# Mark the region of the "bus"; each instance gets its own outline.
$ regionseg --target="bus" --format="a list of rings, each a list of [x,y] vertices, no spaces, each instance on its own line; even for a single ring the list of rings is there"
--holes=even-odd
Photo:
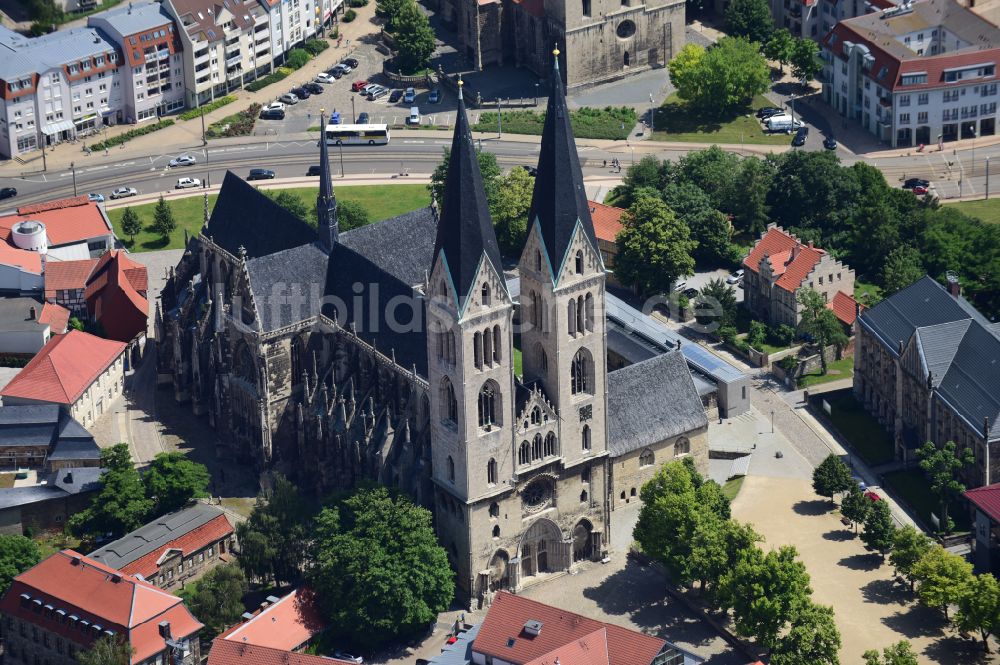
[[[328,145],[383,145],[389,143],[390,133],[386,124],[327,124],[325,132]]]

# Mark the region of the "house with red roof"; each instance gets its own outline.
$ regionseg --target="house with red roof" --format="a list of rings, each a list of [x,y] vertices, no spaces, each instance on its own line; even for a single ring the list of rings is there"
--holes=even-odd
[[[69,261],[53,262],[46,265],[44,276],[44,285],[45,299],[50,302],[57,303],[68,309],[76,316],[85,320],[89,314],[85,295],[89,286],[93,284],[107,268],[107,262],[119,263],[122,272],[131,287],[142,299],[146,299],[148,287],[148,274],[145,266],[131,259],[127,253],[122,250],[115,249],[109,251],[100,258]],[[119,266],[111,266],[117,271]]]
[[[800,323],[802,306],[797,301],[798,292],[809,288],[818,292],[828,304],[838,303],[832,310],[846,323],[844,317],[854,321],[847,311],[845,297],[853,300],[855,273],[850,267],[835,259],[824,250],[814,246],[812,242],[805,243],[775,224],[771,224],[744,261],[744,305],[757,317],[775,326],[784,324],[795,327]],[[838,293],[845,294],[837,300]]]
[[[1000,563],[1000,483],[993,484],[968,490],[963,493],[963,497],[969,502],[974,519],[973,561],[977,572],[987,572],[996,573]]]
[[[76,330],[70,330],[67,334],[54,336],[38,353],[0,392],[4,405],[33,404],[58,404],[86,428],[90,426],[121,397],[123,389],[125,343],[104,339]]]
[[[8,355],[29,356],[36,354],[45,346],[53,335],[64,334],[67,330],[70,312],[59,305],[51,303],[44,303],[38,298],[27,296],[0,296],[0,354]]]
[[[75,197],[22,206],[18,208],[15,214],[0,216],[0,238],[9,248],[42,257],[45,262],[96,258],[115,246],[115,237],[111,223],[102,206],[83,195]]]
[[[292,652],[280,649],[258,645],[231,641],[219,637],[214,640],[208,656],[208,665],[356,665],[351,661],[347,661],[329,657]]]
[[[595,233],[605,266],[609,270],[613,270],[615,260],[618,250],[616,238],[622,227],[621,217],[625,213],[624,209],[588,200]]]
[[[128,343],[146,334],[148,320],[148,302],[145,296],[148,278],[145,267],[132,260],[121,250],[110,250],[98,260],[86,282],[84,293],[88,319],[99,324],[108,338]]]
[[[203,626],[184,605],[183,600],[141,580],[71,550],[63,550],[47,558],[32,568],[15,577],[11,587],[0,600],[0,613],[6,657],[15,662],[46,662],[52,665],[75,665],[77,653],[91,647],[95,641],[103,637],[125,639],[132,648],[131,664],[150,665],[168,663],[175,665],[194,665],[201,661],[198,634]]]

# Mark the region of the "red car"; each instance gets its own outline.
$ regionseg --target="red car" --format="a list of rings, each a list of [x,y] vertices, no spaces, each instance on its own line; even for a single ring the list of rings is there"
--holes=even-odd
[[[928,194],[928,188],[923,186],[918,185],[912,188],[912,192],[916,195],[922,196]]]
[[[358,80],[353,82],[351,88],[353,92],[357,92],[369,83],[365,80]]]

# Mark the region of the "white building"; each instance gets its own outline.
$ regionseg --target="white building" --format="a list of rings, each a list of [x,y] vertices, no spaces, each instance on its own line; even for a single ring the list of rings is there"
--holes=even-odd
[[[952,0],[922,0],[839,23],[823,41],[823,56],[826,61],[823,78],[823,97],[841,115],[856,121],[882,141],[895,147],[934,143],[996,134],[997,109],[997,61],[1000,56],[1000,29]]]
[[[830,31],[837,22],[895,6],[893,0],[770,0],[772,14],[776,27],[788,28],[793,37],[808,38],[819,41]]]

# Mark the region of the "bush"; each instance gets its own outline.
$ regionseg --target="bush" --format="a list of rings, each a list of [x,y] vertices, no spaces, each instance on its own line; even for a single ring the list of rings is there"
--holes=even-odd
[[[367,6],[369,0],[350,0],[349,7],[362,7]]]
[[[288,54],[285,65],[292,70],[297,70],[305,66],[311,58],[310,53],[304,49],[300,48],[293,48]]]
[[[636,110],[625,107],[609,107],[601,109],[585,107],[571,112],[571,117],[574,133],[577,138],[590,138],[619,140],[626,139],[637,121]],[[504,111],[501,118],[503,129],[516,134],[541,135],[544,124],[545,114],[532,111]],[[479,123],[473,128],[482,131],[490,131],[496,128],[497,124],[496,112],[485,112],[480,114]]]
[[[348,9],[345,13],[342,19],[343,23],[349,23],[355,20],[357,13],[352,9]]]
[[[171,119],[166,119],[153,124],[130,130],[120,135],[110,138],[105,141],[95,143],[90,146],[91,150],[98,151],[123,144],[133,139],[173,125],[175,121]]]
[[[798,364],[798,358],[794,355],[789,355],[780,359],[776,364],[780,367],[787,372],[791,372],[795,370]]]
[[[205,133],[208,138],[212,138],[246,136],[252,133],[255,122],[262,108],[260,104],[254,103],[247,109],[225,118],[209,126]]]
[[[751,321],[749,332],[747,339],[748,344],[757,350],[761,350],[766,341],[768,330],[765,324],[758,321]]]
[[[734,326],[723,326],[718,329],[718,336],[723,342],[734,346],[738,332]]]
[[[304,47],[311,55],[316,56],[329,48],[329,44],[325,40],[319,39],[313,39],[306,41]]]
[[[331,39],[338,39],[339,37],[339,28],[338,26],[334,26],[329,35]]]
[[[191,109],[182,113],[178,117],[182,120],[190,120],[199,118],[202,112],[208,113],[236,101],[234,96],[227,95],[227,96],[217,99],[210,103],[203,105],[199,108]]]
[[[280,81],[287,77],[291,72],[292,70],[284,67],[280,67],[272,73],[253,82],[244,87],[248,92],[255,92],[262,89],[267,86]]]
[[[786,324],[780,324],[782,325],[770,328],[770,336],[776,346],[789,346],[794,342],[796,334],[795,328]]]

